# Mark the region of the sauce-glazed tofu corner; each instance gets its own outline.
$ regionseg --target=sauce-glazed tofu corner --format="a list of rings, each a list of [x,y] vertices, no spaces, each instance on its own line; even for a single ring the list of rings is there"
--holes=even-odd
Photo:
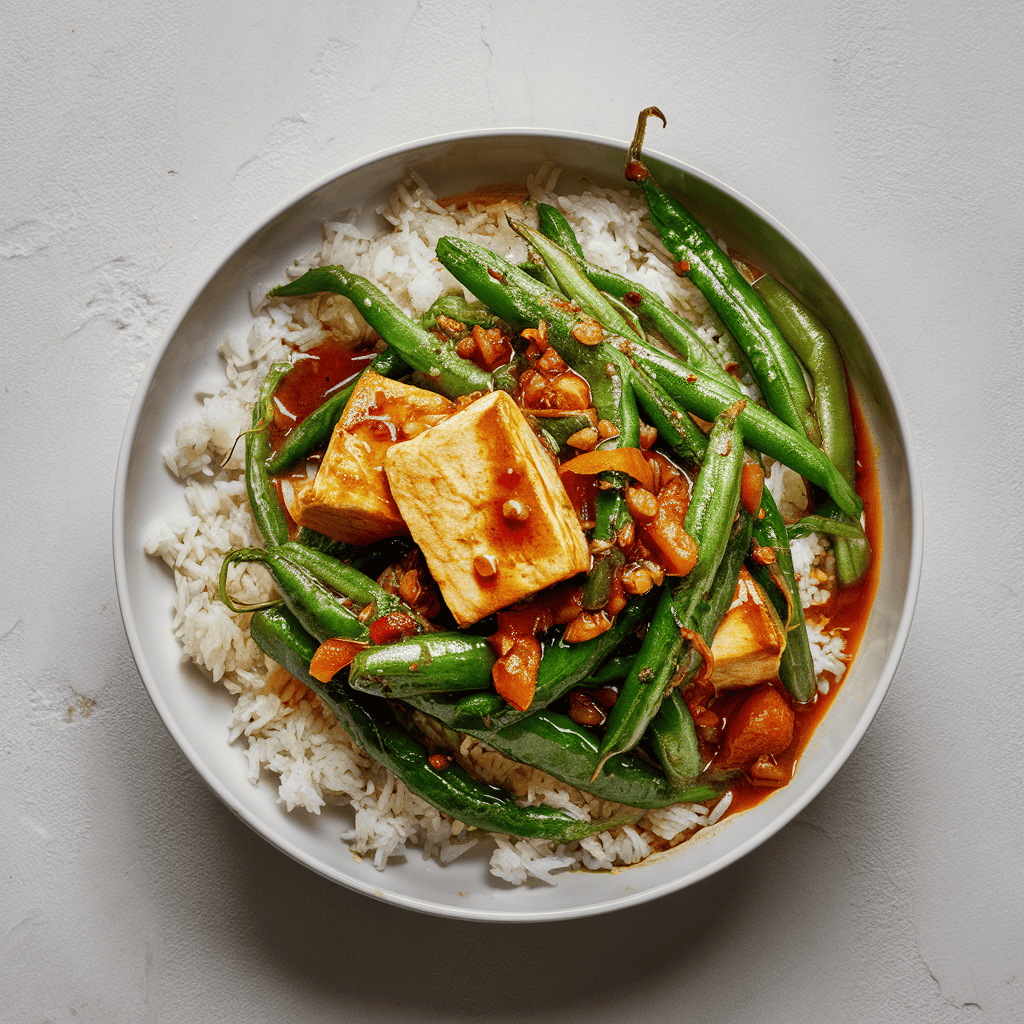
[[[386,452],[392,446],[414,436],[449,416],[455,407],[447,398],[427,390],[391,380],[368,369],[357,383],[334,430],[315,478],[296,490],[290,512],[295,522],[339,541],[360,544],[409,533],[393,500],[383,468]]]
[[[387,451],[385,469],[394,500],[456,620],[465,626],[551,585],[590,568],[590,556],[586,537],[550,457],[545,453],[513,399],[496,390],[420,436]]]

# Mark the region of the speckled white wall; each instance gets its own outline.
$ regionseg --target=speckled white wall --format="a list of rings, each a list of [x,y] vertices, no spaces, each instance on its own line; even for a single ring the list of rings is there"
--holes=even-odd
[[[0,40],[0,271],[9,311],[2,328],[3,585],[0,589],[0,730],[6,779],[0,798],[0,1021],[22,1022],[421,1020],[613,1021],[628,1018],[755,1022],[1019,1020],[1024,1001],[1020,792],[1022,675],[1014,641],[1021,635],[1022,292],[1021,53],[1024,19],[1019,5],[830,0],[820,3],[611,3],[347,2],[52,2],[8,7]],[[638,109],[656,102],[670,117],[652,144],[731,184],[786,225],[831,269],[873,329],[900,389],[917,442],[926,496],[926,564],[915,626],[893,688],[863,743],[827,791],[784,832],[725,872],[656,903],[591,921],[507,929],[421,918],[336,888],[267,847],[211,797],[167,734],[144,693],[121,628],[111,566],[110,514],[117,449],[136,385],[165,326],[212,264],[255,220],[309,182],[366,153],[443,131],[504,126],[555,127],[627,139]]]

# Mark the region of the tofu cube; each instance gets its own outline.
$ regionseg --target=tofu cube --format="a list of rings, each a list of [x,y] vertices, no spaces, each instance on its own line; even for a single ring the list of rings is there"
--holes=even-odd
[[[393,498],[458,624],[467,625],[590,567],[589,545],[551,458],[546,454],[515,402],[505,392],[492,392],[420,437],[389,449],[384,464]]]
[[[388,379],[368,369],[357,383],[334,432],[314,479],[296,489],[290,511],[295,522],[340,541],[362,545],[385,537],[405,535],[409,532],[392,498],[383,466],[386,453],[392,446],[431,427],[454,411],[454,404],[439,394]]]
[[[716,631],[711,648],[714,659],[713,683],[717,691],[754,685],[777,675],[786,640],[784,627],[768,596],[762,591],[746,568],[741,569],[733,602]]]

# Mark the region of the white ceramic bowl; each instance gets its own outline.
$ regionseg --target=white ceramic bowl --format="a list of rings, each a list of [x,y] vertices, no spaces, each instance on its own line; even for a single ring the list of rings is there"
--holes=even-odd
[[[908,634],[919,582],[922,542],[920,483],[905,417],[883,360],[865,325],[833,279],[785,229],[733,191],[676,161],[648,152],[644,158],[661,183],[678,194],[702,221],[795,287],[830,324],[842,348],[876,448],[884,528],[880,587],[858,655],[835,701],[800,760],[793,782],[752,809],[725,819],[668,855],[615,874],[563,874],[556,886],[509,886],[488,876],[485,857],[470,854],[444,868],[413,853],[379,873],[368,860],[357,862],[336,835],[344,827],[331,815],[288,814],[275,802],[276,786],[247,783],[242,750],[225,742],[231,698],[182,661],[171,627],[172,582],[164,563],[144,554],[143,543],[154,522],[183,507],[181,485],[165,470],[160,452],[172,442],[176,426],[194,412],[196,391],[223,378],[216,346],[227,331],[248,331],[250,286],[279,281],[287,264],[320,243],[322,222],[358,205],[368,226],[377,219],[373,211],[413,168],[442,196],[493,182],[522,181],[548,159],[565,168],[563,183],[581,176],[597,184],[623,188],[624,145],[603,139],[543,131],[492,131],[432,139],[369,157],[320,182],[269,216],[225,256],[186,304],[157,347],[141,383],[127,424],[117,474],[113,522],[115,569],[122,616],[138,669],[160,716],[188,759],[222,801],[265,839],[306,866],[361,893],[424,912],[469,919],[520,922],[590,915],[645,901],[692,884],[740,858],[784,826],[824,788],[863,736],[890,685]]]

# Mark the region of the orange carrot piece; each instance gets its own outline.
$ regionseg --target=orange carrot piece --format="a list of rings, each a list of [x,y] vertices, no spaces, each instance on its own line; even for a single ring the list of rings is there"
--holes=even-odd
[[[774,757],[784,752],[793,740],[795,721],[794,713],[784,697],[769,684],[754,691],[727,720],[720,748],[714,763],[717,768],[737,768],[749,765],[766,756]]]
[[[760,464],[745,454],[741,480],[741,502],[746,511],[753,517],[757,518],[760,508],[764,483],[764,471]]]
[[[310,675],[321,682],[327,683],[342,669],[348,666],[358,653],[366,649],[367,645],[358,641],[339,638],[332,638],[325,641],[319,646],[310,662]]]
[[[559,473],[570,472],[583,475],[590,475],[608,471],[616,471],[625,473],[639,482],[649,491],[654,491],[655,487],[654,474],[642,451],[637,448],[617,448],[583,453],[561,464]]]

